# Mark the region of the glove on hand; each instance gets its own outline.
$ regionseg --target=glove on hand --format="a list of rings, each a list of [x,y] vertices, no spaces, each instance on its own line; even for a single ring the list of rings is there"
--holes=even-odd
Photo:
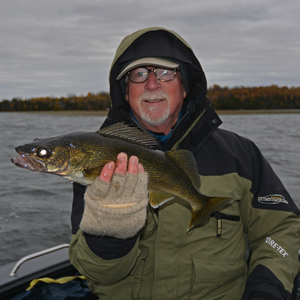
[[[146,218],[146,208],[148,204],[148,172],[140,172],[137,174],[126,173],[125,175],[114,174],[110,183],[102,181],[97,177],[92,185],[88,187],[85,193],[85,207],[80,227],[86,233],[94,235],[107,235],[122,239],[125,239],[133,236],[144,226]]]

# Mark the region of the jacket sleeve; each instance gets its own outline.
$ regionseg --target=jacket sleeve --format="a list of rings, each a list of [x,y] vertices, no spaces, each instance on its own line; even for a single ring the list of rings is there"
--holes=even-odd
[[[73,183],[74,196],[71,219],[72,227],[72,237],[69,250],[70,261],[78,271],[88,279],[89,286],[92,292],[98,295],[108,295],[116,299],[130,299],[130,294],[132,291],[132,287],[134,276],[129,276],[134,274],[135,268],[139,263],[142,258],[139,248],[139,234],[131,238],[125,239],[118,239],[106,236],[96,236],[87,234],[78,228],[81,220],[84,207],[84,199],[85,187],[77,183]],[[128,293],[128,297],[125,297],[126,293]]]
[[[281,182],[265,159],[254,144],[251,154],[251,178],[252,186],[250,191],[246,191],[242,200],[240,201],[241,211],[244,227],[251,253],[249,264],[249,276],[246,285],[243,300],[250,299],[279,299],[277,300],[290,299],[294,280],[299,271],[298,252],[300,248],[300,227],[299,210],[293,201]]]
[[[88,284],[91,291],[102,299],[101,296],[105,299],[131,299],[132,288],[134,283],[134,275],[136,268],[141,260],[143,259],[139,249],[139,237],[134,246],[128,254],[120,258],[107,260],[103,259],[93,252],[89,247],[84,236],[83,232],[79,229],[75,235],[72,235],[72,239],[70,244],[69,253],[70,261],[78,271],[88,279]]]

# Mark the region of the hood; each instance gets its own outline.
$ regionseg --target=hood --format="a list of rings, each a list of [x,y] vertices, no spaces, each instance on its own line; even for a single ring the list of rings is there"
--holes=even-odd
[[[199,106],[205,108],[210,105],[209,100],[206,98],[207,86],[205,75],[199,62],[188,43],[180,36],[176,33],[167,29],[160,27],[151,27],[134,32],[123,39],[117,50],[111,67],[109,79],[110,87],[110,95],[112,103],[112,107],[128,111],[129,107],[128,103],[125,99],[125,82],[124,78],[119,81],[115,80],[124,67],[134,60],[145,57],[157,57],[170,59],[180,63],[180,69],[182,76],[184,85],[187,91],[187,95],[184,104],[188,111],[192,111]]]

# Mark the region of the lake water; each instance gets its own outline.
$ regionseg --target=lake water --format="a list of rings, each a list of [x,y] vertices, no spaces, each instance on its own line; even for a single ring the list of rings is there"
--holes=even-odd
[[[15,147],[37,138],[46,137],[77,131],[96,131],[104,121],[104,117],[96,116],[65,116],[25,113],[0,113],[0,147],[1,151],[0,160],[0,265],[15,261],[26,255],[64,243],[69,243],[71,235],[70,216],[72,201],[72,187],[70,182],[57,176],[32,172],[18,168],[11,163],[11,158],[16,156]],[[220,128],[231,130],[254,141],[259,147],[287,188],[297,204],[300,208],[300,174],[299,170],[300,164],[300,114],[284,114],[221,115],[224,124]]]

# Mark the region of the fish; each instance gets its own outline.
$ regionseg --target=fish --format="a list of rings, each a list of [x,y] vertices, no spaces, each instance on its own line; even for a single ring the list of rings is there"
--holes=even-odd
[[[99,174],[106,163],[117,160],[117,155],[121,152],[125,152],[129,157],[134,155],[138,157],[139,161],[149,175],[148,187],[149,191],[149,203],[155,209],[174,198],[179,197],[188,202],[192,210],[192,216],[188,227],[188,231],[196,225],[201,224],[208,220],[213,212],[219,210],[233,199],[226,197],[210,197],[200,193],[200,178],[194,154],[187,150],[171,150],[164,152],[158,149],[158,142],[154,136],[134,126],[122,123],[117,123],[94,132],[76,132],[58,136],[33,140],[33,142],[16,147],[16,152],[20,155],[10,160],[17,166],[32,171],[58,175],[73,182],[77,182],[84,185],[91,185]]]

